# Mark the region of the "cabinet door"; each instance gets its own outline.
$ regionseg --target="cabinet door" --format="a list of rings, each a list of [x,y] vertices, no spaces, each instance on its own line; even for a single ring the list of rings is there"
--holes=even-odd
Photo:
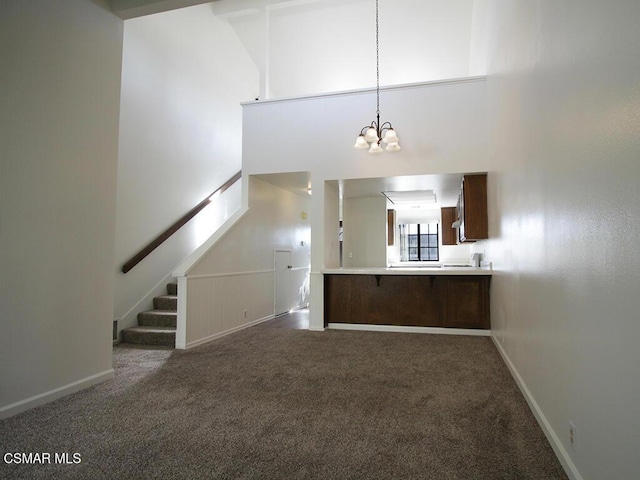
[[[447,278],[446,285],[446,302],[445,327],[479,329],[490,329],[489,310],[489,287],[490,277],[486,276],[453,276]]]
[[[441,209],[442,237],[442,245],[457,245],[457,229],[450,227],[456,220],[456,207],[444,207]]]
[[[479,174],[477,175],[466,175],[463,177],[462,190],[460,197],[460,204],[461,225],[459,229],[459,237],[461,242],[466,242],[484,239],[488,238],[487,186],[487,174]]]
[[[325,275],[325,323],[337,323],[442,327],[444,318],[444,281],[442,277],[431,276],[393,275]]]
[[[395,243],[395,226],[396,220],[395,210],[391,209],[387,209],[387,245],[392,247]]]

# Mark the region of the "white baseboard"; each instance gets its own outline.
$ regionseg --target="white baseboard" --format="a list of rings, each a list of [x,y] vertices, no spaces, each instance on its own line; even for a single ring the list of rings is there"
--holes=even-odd
[[[555,432],[548,421],[520,375],[496,337],[492,335],[492,339],[507,366],[526,400],[531,410],[564,469],[566,473],[571,480],[584,480]]]
[[[307,302],[296,306],[292,307],[290,311],[291,312],[307,309],[309,308],[309,303]]]
[[[48,403],[57,399],[111,379],[114,377],[114,370],[110,369],[63,386],[0,408],[0,418],[7,418],[18,414],[35,407]]]
[[[186,349],[193,348],[204,344],[219,338],[242,330],[259,324],[275,318],[273,314],[247,323],[203,338],[190,342],[186,344]]]
[[[491,330],[468,329],[429,327],[407,326],[383,325],[362,324],[330,323],[326,327],[330,329],[369,331],[391,332],[408,333],[422,333],[435,334],[458,335],[485,336],[491,336]]]

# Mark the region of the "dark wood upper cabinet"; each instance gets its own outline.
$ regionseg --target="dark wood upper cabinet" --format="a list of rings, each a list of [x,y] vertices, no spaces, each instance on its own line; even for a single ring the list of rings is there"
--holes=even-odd
[[[487,186],[487,174],[478,174],[474,175],[464,175],[458,205],[458,219],[460,223],[458,230],[458,238],[460,243],[486,239],[488,238]]]
[[[457,230],[451,226],[457,220],[456,211],[456,207],[443,207],[441,210],[442,238],[442,245],[457,245]]]
[[[395,210],[391,209],[387,209],[387,246],[391,246],[395,244]]]

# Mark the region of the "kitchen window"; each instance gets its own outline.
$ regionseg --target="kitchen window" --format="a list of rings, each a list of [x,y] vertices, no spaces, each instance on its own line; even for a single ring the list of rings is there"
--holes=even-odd
[[[438,223],[425,223],[423,224],[399,224],[400,250],[401,261],[439,261],[439,227]]]

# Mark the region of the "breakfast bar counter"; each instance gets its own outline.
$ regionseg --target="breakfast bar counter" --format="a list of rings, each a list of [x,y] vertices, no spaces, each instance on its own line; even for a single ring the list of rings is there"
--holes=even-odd
[[[487,268],[458,266],[433,267],[345,268],[323,270],[325,326],[364,325],[381,325],[490,330],[489,306],[491,269]]]

